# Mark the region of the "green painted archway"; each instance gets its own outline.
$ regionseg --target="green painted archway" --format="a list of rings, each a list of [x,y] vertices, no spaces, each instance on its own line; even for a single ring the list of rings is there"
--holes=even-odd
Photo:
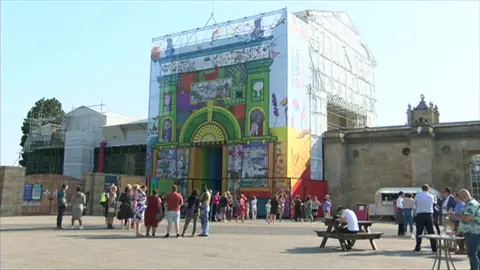
[[[198,128],[203,124],[210,122],[215,122],[223,128],[226,134],[227,140],[237,140],[241,139],[241,129],[239,124],[237,120],[233,114],[229,111],[223,107],[215,106],[210,102],[207,106],[196,111],[191,115],[183,125],[180,134],[179,139],[179,143],[191,143],[194,135]]]

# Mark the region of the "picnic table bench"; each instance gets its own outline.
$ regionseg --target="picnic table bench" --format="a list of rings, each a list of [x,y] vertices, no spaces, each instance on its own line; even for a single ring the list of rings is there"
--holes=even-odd
[[[373,250],[378,250],[375,242],[376,239],[380,239],[384,233],[374,233],[370,232],[370,228],[374,222],[372,221],[358,221],[360,231],[357,233],[347,233],[342,231],[347,225],[347,223],[336,221],[331,218],[327,218],[324,222],[327,227],[327,231],[314,231],[318,237],[324,237],[319,248],[324,248],[329,238],[337,239],[343,251],[347,251],[353,247],[357,240],[369,240],[370,243]]]

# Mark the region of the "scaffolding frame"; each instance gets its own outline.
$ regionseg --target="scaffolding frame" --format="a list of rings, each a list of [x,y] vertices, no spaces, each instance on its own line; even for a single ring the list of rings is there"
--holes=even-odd
[[[152,39],[152,44],[159,47],[163,53],[168,47],[168,43],[172,44],[174,48],[182,48],[184,47],[209,43],[213,48],[213,43],[217,40],[248,35],[255,29],[254,21],[258,19],[262,19],[261,25],[261,29],[265,31],[265,35],[268,35],[277,26],[286,21],[286,17],[282,16],[286,13],[286,8],[282,9],[263,13],[234,20],[230,20],[222,23],[215,23],[211,25],[207,25],[213,17],[213,13],[206,26],[157,37]],[[206,49],[204,48],[196,48],[199,49]]]
[[[324,13],[329,14],[329,18],[333,18],[338,21],[355,35],[358,36],[358,31],[352,26],[346,25],[335,12],[317,12],[305,11],[305,17],[310,29],[310,33],[316,33],[309,36],[311,67],[311,91],[312,100],[322,99],[327,105],[327,115],[332,114],[342,117],[348,122],[354,123],[353,128],[361,128],[367,126],[369,114],[376,116],[375,104],[376,100],[374,97],[375,93],[373,70],[377,63],[364,44],[360,44],[368,54],[368,58],[364,56],[356,49],[326,26],[319,18]],[[342,44],[341,48],[328,46],[325,46],[326,38],[319,35],[320,31],[338,40],[338,43]],[[347,50],[354,54],[361,66],[359,69],[360,73],[353,70],[352,65]],[[317,106],[312,106],[312,115],[320,114],[323,116],[324,112],[314,111]],[[326,70],[325,63],[327,60],[330,67],[330,76],[324,72]],[[334,76],[335,71],[343,75],[343,80]],[[328,55],[337,49],[336,58]],[[343,48],[344,55],[340,57],[338,53]],[[364,84],[364,90],[359,85],[360,82]],[[321,58],[323,61],[323,66],[319,66]],[[357,81],[351,85],[348,80]],[[329,47],[333,51],[325,52]],[[343,62],[338,59],[343,57]]]

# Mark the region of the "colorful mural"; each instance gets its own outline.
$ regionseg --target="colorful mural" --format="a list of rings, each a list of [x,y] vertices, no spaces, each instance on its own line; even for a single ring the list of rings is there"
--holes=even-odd
[[[304,39],[299,38],[301,20],[292,20],[292,15],[283,10],[278,12],[247,19],[235,27],[243,30],[227,37],[220,35],[222,28],[212,29],[212,39],[207,42],[176,48],[170,37],[152,49],[151,78],[150,108],[151,124],[149,138],[158,138],[147,160],[154,186],[173,181],[180,184],[183,194],[204,184],[215,190],[249,194],[265,198],[277,193],[289,196],[291,189],[289,177],[300,177],[308,165],[310,149],[310,102],[307,89],[309,67],[308,46]]]
[[[291,178],[291,192],[295,192],[296,181],[301,178],[306,178],[310,179],[310,152],[311,148],[310,121],[310,97],[308,89],[309,79],[310,81],[308,33],[306,24],[295,16],[289,13],[287,21],[289,37],[288,48],[289,53],[288,58],[289,67],[288,86],[288,105],[289,109],[288,114],[288,156],[287,177]]]

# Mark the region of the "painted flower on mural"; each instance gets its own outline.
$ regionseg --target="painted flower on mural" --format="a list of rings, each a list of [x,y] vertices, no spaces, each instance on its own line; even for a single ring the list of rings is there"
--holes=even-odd
[[[293,109],[294,107],[294,112],[298,112],[300,109],[300,105],[297,99],[295,99],[292,101]],[[294,117],[292,114],[291,121],[291,127],[293,128],[295,127],[294,122]]]
[[[278,107],[277,98],[275,93],[272,94],[272,99],[273,113],[275,117],[275,121],[273,125],[274,128],[276,125],[277,120],[279,116]]]
[[[300,112],[301,123],[301,127],[303,130],[303,121],[304,121],[306,117],[306,114],[303,108],[301,114]]]
[[[286,125],[288,126],[288,99],[286,96],[285,98],[281,100],[280,104],[284,109]]]

